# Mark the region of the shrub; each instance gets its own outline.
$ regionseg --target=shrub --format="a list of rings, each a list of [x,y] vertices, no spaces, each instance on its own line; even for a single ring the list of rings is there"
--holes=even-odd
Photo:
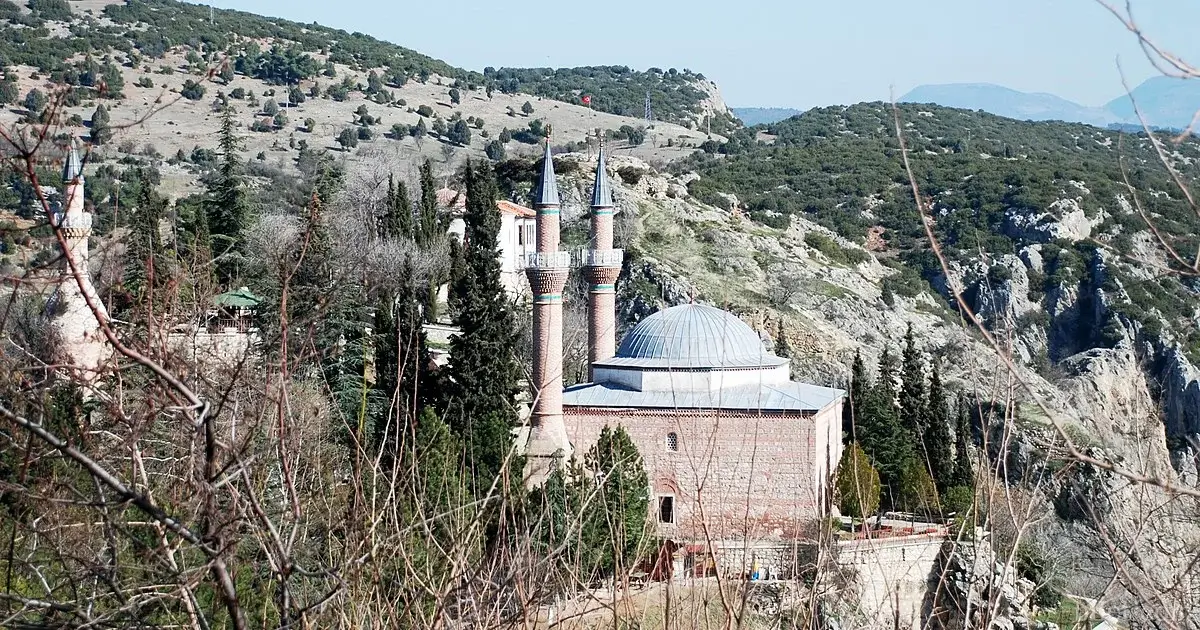
[[[142,88],[146,88],[148,89],[154,87],[154,83],[151,77],[147,76],[144,76],[138,79],[137,85]]]
[[[449,97],[452,104],[461,104],[461,95],[460,91],[456,88],[451,88],[449,91]]]
[[[345,151],[358,145],[358,136],[353,128],[344,128],[336,140],[343,148]]]
[[[531,102],[527,101],[521,106],[521,112],[527,116],[532,114],[535,110]]]
[[[506,154],[504,144],[496,140],[493,140],[485,145],[485,153],[490,160],[497,161],[504,161]]]
[[[206,90],[204,86],[190,79],[188,79],[180,90],[181,96],[190,100],[199,100],[204,97]]]
[[[840,246],[834,239],[820,232],[810,231],[804,237],[805,243],[810,247],[819,251],[833,261],[842,264],[855,265],[867,261],[870,257],[866,252]]]
[[[357,128],[357,139],[364,141],[369,141],[373,139],[373,133],[371,129],[366,127],[361,126]]]
[[[423,117],[428,118],[433,116],[433,109],[428,105],[422,105],[417,108],[417,114]]]
[[[28,7],[34,15],[44,20],[71,21],[73,16],[69,4],[66,0],[29,0]]]

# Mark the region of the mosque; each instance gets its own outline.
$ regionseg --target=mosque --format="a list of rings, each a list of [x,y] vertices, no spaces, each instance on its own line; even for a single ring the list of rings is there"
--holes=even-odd
[[[537,250],[526,258],[526,271],[533,295],[534,323],[533,408],[526,450],[528,483],[535,485],[572,454],[581,456],[594,444],[603,426],[624,426],[644,458],[651,486],[651,508],[659,536],[683,545],[779,544],[805,536],[808,526],[828,512],[831,500],[830,479],[842,455],[841,424],[844,391],[792,381],[789,360],[771,354],[751,327],[731,313],[706,305],[687,304],[664,309],[639,323],[616,345],[615,287],[624,253],[613,247],[613,198],[602,148],[599,155],[591,202],[591,247],[579,255],[588,286],[589,382],[564,389],[562,379],[562,290],[569,272],[570,255],[558,250],[560,201],[551,155],[547,145],[535,201]]]

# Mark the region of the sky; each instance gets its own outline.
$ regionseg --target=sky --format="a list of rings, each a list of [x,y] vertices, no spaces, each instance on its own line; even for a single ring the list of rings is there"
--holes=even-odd
[[[993,83],[1023,91],[1052,93],[1081,104],[1099,106],[1123,93],[1122,71],[1132,87],[1155,73],[1132,34],[1096,0],[748,0],[716,2],[709,0],[609,0],[588,2],[548,0],[462,2],[458,0],[208,0],[215,6],[356,31],[405,46],[460,67],[624,65],[639,69],[650,67],[692,69],[717,82],[729,106],[808,107],[897,98],[919,84]],[[1200,64],[1200,3],[1193,0],[1132,0],[1135,18],[1144,31],[1169,51]]]

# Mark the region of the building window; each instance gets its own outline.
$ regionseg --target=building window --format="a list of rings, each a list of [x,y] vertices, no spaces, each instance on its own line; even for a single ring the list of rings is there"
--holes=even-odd
[[[672,452],[678,452],[679,448],[678,435],[674,432],[669,432],[666,437],[666,447],[667,451]]]
[[[674,496],[659,496],[658,515],[658,519],[660,523],[667,524],[672,524],[675,522],[674,515]]]

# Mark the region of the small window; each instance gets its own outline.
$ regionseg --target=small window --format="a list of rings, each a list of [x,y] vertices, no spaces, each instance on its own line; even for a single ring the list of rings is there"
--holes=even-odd
[[[679,448],[678,435],[674,432],[669,432],[666,437],[666,447],[667,451],[672,452],[678,452]]]
[[[659,522],[666,524],[674,524],[674,496],[659,496]]]
[[[525,231],[522,227],[517,230],[518,240],[518,245],[522,246],[526,244]]]

